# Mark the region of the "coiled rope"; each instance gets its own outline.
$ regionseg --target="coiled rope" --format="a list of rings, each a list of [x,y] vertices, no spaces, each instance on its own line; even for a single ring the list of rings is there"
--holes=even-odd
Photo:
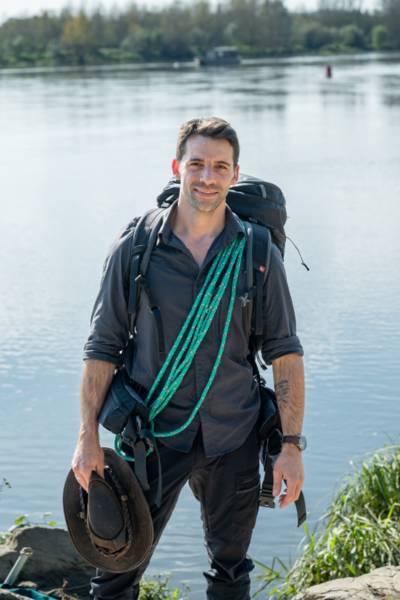
[[[180,351],[176,357],[164,387],[150,408],[149,417],[150,430],[155,437],[167,437],[175,435],[181,432],[190,425],[201,406],[212,384],[221,360],[224,349],[231,320],[240,266],[246,240],[244,235],[238,235],[227,248],[223,250],[215,257],[202,288],[198,295],[174,345],[170,351],[164,364],[146,398],[145,403],[149,404],[161,380],[181,345]],[[187,421],[180,427],[171,432],[163,433],[154,432],[154,421],[156,417],[167,405],[177,390],[191,365],[195,355],[208,330],[215,315],[233,272],[231,295],[227,317],[217,358],[207,383],[200,398]],[[123,441],[121,435],[116,435],[114,446],[118,454],[128,460],[132,460],[121,449]]]

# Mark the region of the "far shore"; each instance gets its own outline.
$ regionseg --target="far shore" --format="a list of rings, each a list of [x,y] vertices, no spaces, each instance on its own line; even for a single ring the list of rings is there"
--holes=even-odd
[[[6,66],[0,66],[0,72],[18,70],[43,70],[48,71],[77,70],[89,68],[91,70],[107,68],[142,68],[144,67],[155,68],[188,69],[236,69],[241,66],[250,65],[256,61],[260,62],[279,59],[302,58],[317,58],[321,59],[325,58],[328,65],[330,58],[359,55],[367,57],[373,54],[390,57],[400,53],[394,50],[377,51],[373,49],[363,50],[348,47],[336,52],[325,50],[327,49],[313,52],[271,52],[263,55],[247,56],[242,60],[241,65],[198,66],[193,59],[178,60],[166,59],[161,58],[157,60],[133,59],[109,60],[99,61],[101,60],[86,61],[82,63],[76,62],[66,63],[64,62],[56,64],[40,60],[34,61],[26,61]]]

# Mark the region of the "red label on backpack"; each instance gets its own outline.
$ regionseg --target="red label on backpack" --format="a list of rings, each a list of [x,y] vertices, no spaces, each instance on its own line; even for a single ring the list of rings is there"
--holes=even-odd
[[[265,271],[265,266],[261,265],[260,265],[259,269],[261,273],[264,273]]]

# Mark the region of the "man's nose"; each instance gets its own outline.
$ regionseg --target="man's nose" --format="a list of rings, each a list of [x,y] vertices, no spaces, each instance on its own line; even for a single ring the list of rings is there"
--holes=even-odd
[[[208,164],[210,165],[205,165],[202,171],[200,181],[206,185],[211,185],[216,182],[215,181],[215,177],[212,165]]]

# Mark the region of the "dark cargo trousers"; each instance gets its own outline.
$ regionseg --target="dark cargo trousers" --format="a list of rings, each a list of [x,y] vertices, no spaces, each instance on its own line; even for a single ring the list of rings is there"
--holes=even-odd
[[[154,528],[154,550],[170,518],[183,486],[188,481],[196,499],[200,502],[205,541],[210,567],[204,574],[207,582],[207,599],[212,600],[250,600],[250,574],[254,566],[247,553],[258,512],[259,484],[259,469],[256,431],[254,427],[244,444],[234,451],[218,456],[206,458],[203,447],[201,432],[199,432],[189,453],[178,452],[160,444],[159,449],[162,466],[163,497],[160,509],[155,505],[158,471],[157,458],[154,452],[147,458],[148,476],[151,488],[145,495],[150,507]],[[115,574],[99,571],[91,582],[93,595],[103,600],[137,600],[139,592],[139,582],[150,561],[150,558],[136,569],[127,573]]]

